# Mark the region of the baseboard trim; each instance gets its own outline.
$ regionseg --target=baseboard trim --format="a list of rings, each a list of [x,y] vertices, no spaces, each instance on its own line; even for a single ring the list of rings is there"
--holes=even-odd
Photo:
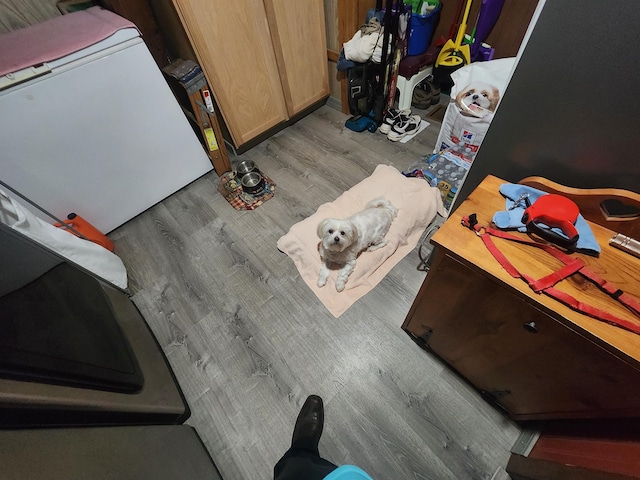
[[[229,144],[228,145],[232,152],[237,156],[247,151],[275,134],[300,120],[302,118],[324,105],[328,102],[329,96],[323,98],[287,120],[275,126],[259,135],[247,142],[237,147]]]
[[[326,105],[338,111],[342,112],[342,107],[340,99],[338,99],[334,97],[329,97],[326,102]]]

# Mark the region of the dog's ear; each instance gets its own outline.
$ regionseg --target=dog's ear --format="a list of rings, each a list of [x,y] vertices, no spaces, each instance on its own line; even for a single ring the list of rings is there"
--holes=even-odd
[[[495,111],[499,102],[500,97],[500,93],[498,88],[492,86],[490,100],[490,106],[489,108],[491,111]]]
[[[317,235],[319,238],[323,238],[324,232],[325,229],[328,221],[328,219],[321,220],[317,227]]]
[[[455,102],[458,107],[462,110],[466,109],[462,102],[468,92],[469,86],[467,86],[456,95]]]
[[[359,237],[359,232],[355,224],[351,223],[349,225],[348,233],[350,240],[350,244],[356,243]]]

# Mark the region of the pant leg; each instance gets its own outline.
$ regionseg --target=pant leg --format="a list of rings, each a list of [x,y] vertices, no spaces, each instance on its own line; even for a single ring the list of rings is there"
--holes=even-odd
[[[321,480],[338,467],[334,464],[307,450],[296,448],[290,448],[278,462],[274,468],[274,480]]]

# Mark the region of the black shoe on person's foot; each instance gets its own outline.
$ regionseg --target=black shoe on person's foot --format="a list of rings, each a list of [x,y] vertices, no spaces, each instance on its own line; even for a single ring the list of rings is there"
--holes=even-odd
[[[318,454],[318,444],[323,430],[324,418],[324,411],[322,398],[316,395],[310,395],[306,400],[299,413],[294,429],[292,440],[292,447],[299,448],[311,451]]]

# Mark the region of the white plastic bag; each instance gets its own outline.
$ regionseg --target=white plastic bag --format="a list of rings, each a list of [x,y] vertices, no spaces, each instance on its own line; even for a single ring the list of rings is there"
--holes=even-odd
[[[95,243],[75,236],[42,220],[0,189],[0,222],[19,232],[104,279],[123,289],[127,289],[127,271],[121,259],[110,251]]]
[[[365,63],[370,60],[377,64],[381,62],[384,31],[381,27],[380,31],[363,35],[359,29],[350,40],[343,44],[344,53],[347,60],[360,63]]]

